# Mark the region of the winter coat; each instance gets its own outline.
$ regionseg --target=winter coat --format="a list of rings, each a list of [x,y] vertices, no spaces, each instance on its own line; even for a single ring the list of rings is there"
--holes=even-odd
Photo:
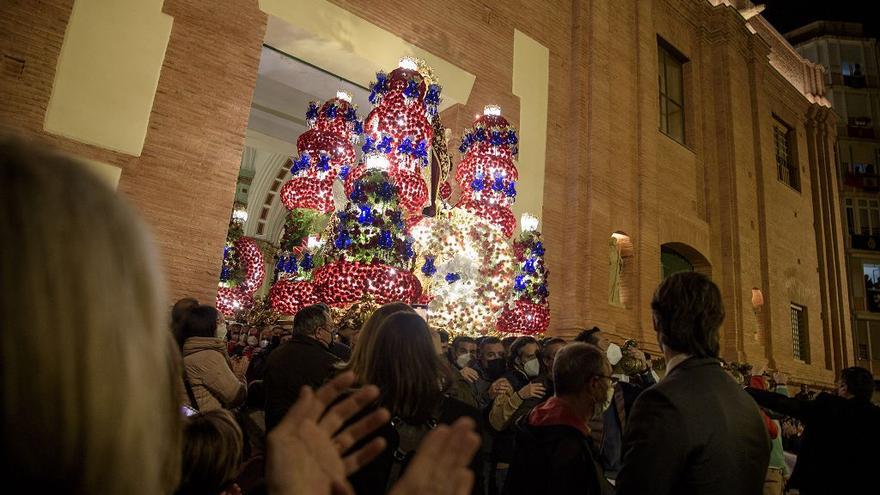
[[[503,491],[504,495],[565,494],[600,495],[605,488],[607,494],[610,489],[592,455],[591,440],[585,422],[573,413],[563,398],[552,397],[532,410],[529,415],[522,418],[512,427],[516,435],[516,447]]]
[[[185,341],[183,349],[183,359],[186,376],[198,405],[199,411],[203,412],[223,408],[233,408],[243,403],[246,398],[247,392],[246,386],[233,373],[230,360],[226,352],[226,344],[223,340],[211,337],[191,337]]]

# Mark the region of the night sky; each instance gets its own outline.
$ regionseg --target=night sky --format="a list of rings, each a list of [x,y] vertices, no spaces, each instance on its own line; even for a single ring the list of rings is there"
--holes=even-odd
[[[862,22],[865,26],[867,34],[874,37],[878,36],[880,21],[880,17],[876,14],[871,15],[870,10],[876,11],[880,6],[880,2],[875,0],[751,0],[756,4],[765,4],[766,8],[762,14],[781,34],[816,20],[834,20],[839,21]]]

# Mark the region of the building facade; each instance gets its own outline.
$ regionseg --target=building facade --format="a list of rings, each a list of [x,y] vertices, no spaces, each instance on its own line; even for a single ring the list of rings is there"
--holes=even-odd
[[[838,117],[837,165],[846,248],[846,264],[850,285],[850,306],[855,346],[855,360],[858,365],[871,369],[876,377],[880,377],[880,183],[880,73],[878,67],[880,56],[876,39],[865,35],[863,25],[856,23],[817,21],[787,33],[786,37],[801,55],[825,68],[825,82],[828,96]]]
[[[390,0],[245,0],[217,3],[198,0],[118,1],[109,14],[73,0],[5,3],[0,21],[0,46],[3,56],[0,121],[4,129],[36,137],[84,159],[118,179],[118,189],[137,206],[151,226],[163,255],[171,296],[193,295],[208,302],[215,292],[226,230],[248,134],[253,94],[265,46],[364,87],[377,69],[391,69],[400,55],[417,55],[432,64],[444,87],[443,121],[456,138],[486,103],[499,104],[521,135],[519,211],[540,212],[550,270],[552,333],[569,336],[584,326],[598,325],[619,338],[636,338],[649,351],[658,352],[650,309],[652,293],[664,276],[684,269],[707,273],[722,289],[727,315],[722,332],[722,357],[791,372],[796,381],[830,386],[835,370],[852,363],[853,354],[835,154],[837,122],[826,94],[823,68],[801,58],[746,0],[565,0],[479,4],[463,0],[441,2]]]

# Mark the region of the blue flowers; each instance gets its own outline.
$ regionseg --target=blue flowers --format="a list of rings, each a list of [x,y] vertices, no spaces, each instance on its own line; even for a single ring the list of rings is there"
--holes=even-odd
[[[507,186],[506,190],[505,191],[506,196],[511,197],[515,197],[517,193],[515,186],[515,181],[510,181]]]
[[[359,205],[360,213],[358,217],[358,222],[362,225],[370,225],[373,223],[374,219],[372,214],[372,210],[370,206],[365,204]]]
[[[527,287],[527,283],[524,275],[521,274],[516,276],[514,286],[514,290],[518,292],[524,291]]]
[[[348,177],[350,173],[350,167],[347,165],[343,165],[340,169],[338,176],[342,181],[345,181]]]
[[[394,247],[394,240],[392,236],[390,231],[384,230],[380,232],[379,240],[378,242],[380,247],[386,249],[390,249]]]
[[[416,98],[419,96],[418,85],[414,79],[410,79],[407,84],[403,92],[404,96],[407,98]]]
[[[437,270],[435,266],[435,260],[433,256],[425,256],[425,261],[421,269],[423,274],[429,277],[433,276]]]
[[[383,72],[378,72],[376,75],[376,83],[371,84],[370,91],[369,100],[371,104],[377,105],[381,99],[381,97],[388,89],[387,79],[387,75]]]
[[[502,176],[498,175],[494,177],[494,180],[492,186],[492,190],[498,192],[502,192],[504,189],[504,181]]]
[[[395,192],[394,186],[390,182],[384,181],[379,185],[377,193],[380,198],[386,201],[391,200]]]
[[[300,265],[304,271],[310,271],[314,266],[312,255],[308,253],[304,253],[301,261]]]
[[[543,243],[539,241],[535,243],[531,250],[532,254],[536,256],[542,256],[545,254],[545,250],[543,246]]]
[[[317,118],[318,114],[318,108],[315,102],[310,102],[306,114],[306,120],[312,125]]]
[[[523,271],[529,274],[534,274],[536,271],[535,262],[536,262],[535,258],[529,258],[524,262],[523,267]]]
[[[471,182],[471,187],[473,191],[479,192],[483,190],[485,186],[483,176],[480,172],[475,177]]]
[[[330,169],[330,157],[326,154],[322,153],[319,158],[318,167],[319,170],[325,172]]]
[[[451,284],[459,280],[460,280],[461,276],[458,273],[450,272],[445,277],[446,282],[450,284]]]
[[[357,114],[354,108],[353,107],[349,107],[346,112],[345,116],[345,120],[351,122],[353,121],[357,121]]]
[[[337,236],[334,241],[334,246],[338,249],[343,249],[347,248],[351,245],[352,241],[347,231],[343,230],[338,232]]]
[[[324,112],[325,116],[329,119],[334,119],[337,115],[338,107],[334,104],[329,104],[326,108]]]
[[[310,164],[310,157],[308,153],[303,153],[301,156],[294,160],[292,166],[290,170],[291,174],[295,176],[300,172],[308,169]]]
[[[389,135],[384,135],[381,140],[379,144],[376,145],[376,149],[381,152],[387,154],[391,153],[393,149],[392,146],[393,141],[393,137]]]
[[[370,137],[366,137],[364,143],[362,147],[363,154],[367,154],[371,152],[375,149],[375,143],[374,139]]]

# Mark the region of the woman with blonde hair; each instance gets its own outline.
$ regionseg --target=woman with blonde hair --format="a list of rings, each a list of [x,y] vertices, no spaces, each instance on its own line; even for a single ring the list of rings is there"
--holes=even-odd
[[[0,139],[0,281],[2,288],[0,311],[0,382],[3,392],[3,479],[7,484],[50,493],[111,493],[144,494],[171,493],[178,479],[180,451],[179,357],[169,353],[175,348],[167,328],[167,305],[158,276],[160,269],[150,240],[139,218],[114,192],[71,160]]]
[[[183,437],[183,449],[181,483],[177,490],[176,495],[218,495],[222,494],[237,495],[242,491],[234,481],[239,472],[244,442],[241,429],[230,412],[222,408],[188,417],[184,424]]]

